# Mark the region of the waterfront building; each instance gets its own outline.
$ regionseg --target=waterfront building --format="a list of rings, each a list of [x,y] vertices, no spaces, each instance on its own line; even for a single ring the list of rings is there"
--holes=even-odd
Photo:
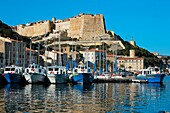
[[[6,67],[8,65],[12,65],[25,66],[25,57],[26,43],[25,43],[21,41],[8,38],[0,37],[0,50],[3,60],[1,59],[0,65],[4,67]]]
[[[89,62],[89,66],[91,64],[93,65],[89,67],[93,67],[93,66],[95,62],[98,67],[100,65],[102,68],[101,61],[103,65],[104,62],[106,62],[106,51],[104,50],[92,49],[88,49],[90,50],[80,51],[81,54],[83,54],[84,62]]]
[[[118,58],[118,68],[128,71],[134,72],[144,69],[144,58],[142,57],[136,57],[135,54],[135,50],[130,50],[130,56],[128,57],[122,57]]]

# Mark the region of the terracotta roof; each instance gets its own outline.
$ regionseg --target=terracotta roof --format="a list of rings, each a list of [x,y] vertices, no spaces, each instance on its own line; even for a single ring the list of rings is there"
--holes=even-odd
[[[106,50],[99,50],[93,49],[89,49],[87,52],[106,52]],[[83,51],[81,52],[86,52],[86,51],[87,50]]]
[[[116,55],[113,54],[107,54],[107,57],[112,57]]]
[[[125,58],[121,57],[123,58],[118,58],[118,60],[144,60],[144,58],[142,57],[132,57],[134,58],[130,57],[123,57]]]
[[[19,42],[23,43],[23,41],[15,40],[10,38],[6,38],[9,40],[13,42]]]
[[[38,52],[36,51],[32,49],[31,48],[31,52]],[[30,48],[26,48],[26,51],[30,51]]]

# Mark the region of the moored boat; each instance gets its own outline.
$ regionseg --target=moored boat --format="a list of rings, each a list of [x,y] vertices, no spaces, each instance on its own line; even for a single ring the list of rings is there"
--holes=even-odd
[[[140,70],[137,75],[136,78],[136,79],[141,80],[145,80],[150,83],[162,83],[165,76],[165,74],[161,74],[160,69],[159,67],[149,67],[146,69]]]
[[[85,84],[83,83],[87,84],[91,84],[93,82],[94,76],[93,76],[91,71],[90,68],[82,64],[83,65],[78,65],[77,67],[73,68],[73,71],[70,78],[72,79],[70,80],[74,83],[82,83]]]
[[[46,71],[43,67],[38,65],[39,64],[32,63],[34,64],[30,64],[25,70],[25,73],[23,74],[25,77],[27,82],[30,83],[45,83],[49,82],[49,81],[46,75]]]
[[[47,76],[50,82],[51,83],[58,84],[67,83],[68,81],[68,76],[67,71],[65,66],[59,66],[55,65],[57,66],[48,66],[47,69]]]
[[[12,65],[10,66],[5,67],[4,72],[4,78],[6,79],[7,83],[25,83],[26,82],[25,77],[21,74],[23,74],[23,68],[18,66]]]

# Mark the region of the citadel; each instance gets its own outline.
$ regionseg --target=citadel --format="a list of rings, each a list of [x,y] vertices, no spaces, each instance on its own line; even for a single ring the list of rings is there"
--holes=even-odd
[[[24,48],[22,52],[17,52],[17,56],[21,56],[21,58],[17,59],[15,54],[18,49],[12,45],[16,45],[21,42],[6,39],[5,41],[2,37],[2,42],[4,41],[8,42],[8,44],[3,45],[4,47],[8,46],[6,52],[6,65],[13,64],[17,62],[22,66],[24,61],[24,67],[28,66],[28,64],[33,63],[39,63],[44,66],[47,65],[51,65],[55,63],[59,63],[61,58],[63,66],[67,64],[65,63],[70,59],[79,61],[80,55],[82,53],[84,62],[89,62],[92,68],[95,62],[99,64],[99,59],[102,59],[102,67],[104,67],[104,62],[109,61],[109,70],[112,70],[113,64],[115,57],[115,50],[120,49],[125,49],[125,47],[121,41],[114,38],[114,31],[107,31],[106,28],[104,16],[101,14],[92,15],[94,14],[84,14],[84,13],[73,17],[62,20],[57,20],[53,17],[51,21],[49,20],[34,22],[30,23],[22,24],[12,27],[14,31],[23,36],[31,37],[30,38],[32,44],[36,43],[43,44],[45,48],[45,51],[43,55],[38,52],[37,50],[33,50],[30,45],[30,48],[25,48],[27,45],[21,44],[23,49]],[[135,55],[135,50],[129,50],[130,56],[118,56],[118,67],[127,70],[132,71],[136,71],[144,68],[144,58],[140,58]],[[136,47],[134,40],[129,43]],[[10,53],[10,45],[13,49]],[[49,52],[48,48],[53,48]],[[80,46],[84,48],[86,49],[80,49]],[[107,51],[112,51],[111,53],[107,53]],[[32,57],[30,61],[30,53]],[[61,55],[63,56],[60,58],[58,57]],[[108,45],[105,48],[104,45]],[[11,61],[7,60],[11,58]],[[1,51],[4,52],[3,48]],[[79,50],[76,48],[79,47]]]

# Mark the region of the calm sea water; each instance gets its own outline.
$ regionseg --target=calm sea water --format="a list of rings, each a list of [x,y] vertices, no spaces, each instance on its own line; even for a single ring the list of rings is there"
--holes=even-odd
[[[17,85],[16,84],[6,85],[5,86],[1,85],[0,94],[0,112],[2,113],[4,112],[11,113],[15,112],[20,113],[45,112],[52,113],[56,112],[77,113],[112,113],[116,112],[117,113],[122,112],[127,113],[131,112],[144,113],[157,113],[163,111],[170,112],[170,77],[165,77],[163,84],[137,83],[96,83],[92,85],[85,85],[87,86],[79,85],[66,84],[48,85],[31,85],[31,84],[23,86]]]

